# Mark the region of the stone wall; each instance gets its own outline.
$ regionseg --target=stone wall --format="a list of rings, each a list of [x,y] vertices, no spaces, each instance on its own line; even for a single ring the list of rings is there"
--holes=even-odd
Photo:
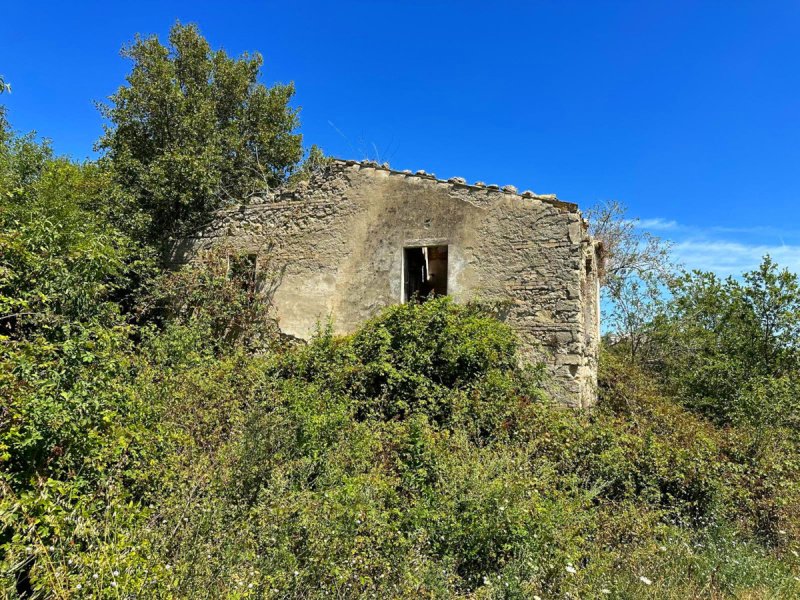
[[[589,406],[595,397],[599,325],[598,252],[575,205],[529,192],[519,193],[511,186],[468,185],[462,178],[443,181],[423,172],[396,171],[372,162],[338,161],[311,180],[221,212],[195,237],[186,240],[175,250],[174,262],[185,262],[212,245],[223,242],[255,255],[277,275],[274,299],[282,331],[305,340],[313,334],[318,322],[332,315],[335,331],[346,334],[384,307],[403,301],[403,247],[426,245],[448,245],[448,294],[460,303],[474,298],[509,301],[505,320],[520,334],[525,359],[545,362],[553,376],[552,393],[572,406]]]

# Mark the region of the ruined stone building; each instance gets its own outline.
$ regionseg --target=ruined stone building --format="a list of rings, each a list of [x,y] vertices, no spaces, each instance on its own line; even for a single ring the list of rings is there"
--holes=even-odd
[[[398,171],[376,163],[337,160],[306,182],[271,192],[246,204],[221,211],[207,227],[181,245],[175,260],[184,261],[222,240],[248,255],[255,269],[265,258],[278,273],[273,298],[282,332],[307,340],[316,330],[317,323],[332,317],[335,331],[346,334],[388,305],[403,302],[416,295],[447,294],[459,303],[474,299],[505,301],[504,320],[519,334],[525,359],[544,362],[552,375],[552,392],[563,401],[579,408],[592,404],[595,394],[599,334],[598,251],[576,206],[551,196],[517,191],[514,187],[467,183],[459,177],[444,181],[424,172]]]

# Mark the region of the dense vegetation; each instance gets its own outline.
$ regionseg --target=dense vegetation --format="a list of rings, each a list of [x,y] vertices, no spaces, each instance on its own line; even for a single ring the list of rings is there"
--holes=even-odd
[[[257,91],[258,59],[233,60],[211,51],[193,27],[175,27],[170,50],[150,38],[134,43],[130,87],[115,96],[103,160],[80,164],[53,155],[47,144],[13,133],[3,117],[0,135],[0,588],[5,596],[72,598],[362,597],[581,598],[800,597],[800,424],[798,340],[800,301],[797,278],[767,260],[756,272],[724,281],[706,273],[683,274],[670,281],[671,295],[631,337],[621,336],[602,355],[600,402],[594,411],[577,413],[552,404],[541,390],[542,370],[518,364],[514,334],[484,305],[457,306],[445,298],[389,308],[349,337],[335,337],[324,323],[309,345],[288,344],[277,332],[268,300],[252,282],[230,274],[226,254],[174,273],[159,266],[165,238],[185,226],[226,201],[225,184],[260,164],[272,184],[303,170],[285,88]],[[271,100],[285,109],[282,139],[292,152],[254,153],[257,163],[239,161],[242,112],[212,112],[225,74],[238,74],[236,106]],[[127,110],[138,125],[166,89],[178,110],[169,114],[205,131],[154,146],[129,128]],[[180,153],[205,135],[218,135],[213,157],[180,171]],[[256,109],[254,133],[277,122]],[[159,127],[184,127],[154,119],[146,131],[156,140]],[[190,116],[195,107],[209,119]]]
[[[298,125],[298,111],[288,105],[294,93],[293,85],[277,84],[268,88],[257,81],[262,64],[261,55],[245,55],[234,60],[222,50],[213,51],[195,26],[176,26],[170,31],[169,46],[162,45],[156,36],[139,38],[122,53],[134,63],[127,80],[101,109],[110,124],[98,145],[113,164],[112,174],[147,219],[151,239],[162,240],[169,235],[179,235],[226,201],[240,201],[259,191],[280,183],[293,173],[302,156],[302,137],[295,131]]]

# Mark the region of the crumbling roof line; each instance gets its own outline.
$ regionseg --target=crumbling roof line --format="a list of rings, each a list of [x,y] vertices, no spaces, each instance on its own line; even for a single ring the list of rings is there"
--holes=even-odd
[[[333,162],[339,166],[348,167],[357,166],[361,169],[373,169],[386,171],[392,174],[428,180],[457,187],[475,190],[484,190],[513,195],[521,198],[538,200],[569,212],[578,212],[577,204],[559,200],[555,194],[537,194],[529,190],[519,193],[514,186],[508,185],[501,187],[495,184],[486,185],[481,182],[470,184],[462,177],[452,177],[446,180],[440,179],[433,174],[420,170],[416,171],[392,169],[387,163],[380,164],[375,161],[366,160],[362,161],[348,159],[332,158]]]

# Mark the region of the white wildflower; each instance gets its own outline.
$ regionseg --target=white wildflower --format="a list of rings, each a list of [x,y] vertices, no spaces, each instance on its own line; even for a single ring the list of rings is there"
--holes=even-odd
[[[120,575],[118,570],[114,570],[112,573],[115,577]]]
[[[648,586],[652,584],[652,580],[644,576],[640,576],[639,578],[641,582]]]
[[[77,583],[76,589],[81,590],[83,586],[79,583],[78,585]]]
[[[116,581],[112,581],[111,584],[112,587],[117,587],[117,583]]]
[[[91,576],[95,579],[98,579],[99,578],[99,574],[97,573],[95,573]]]
[[[566,571],[571,574],[576,574],[577,572],[577,571],[574,566],[572,566],[571,564],[566,566]]]

